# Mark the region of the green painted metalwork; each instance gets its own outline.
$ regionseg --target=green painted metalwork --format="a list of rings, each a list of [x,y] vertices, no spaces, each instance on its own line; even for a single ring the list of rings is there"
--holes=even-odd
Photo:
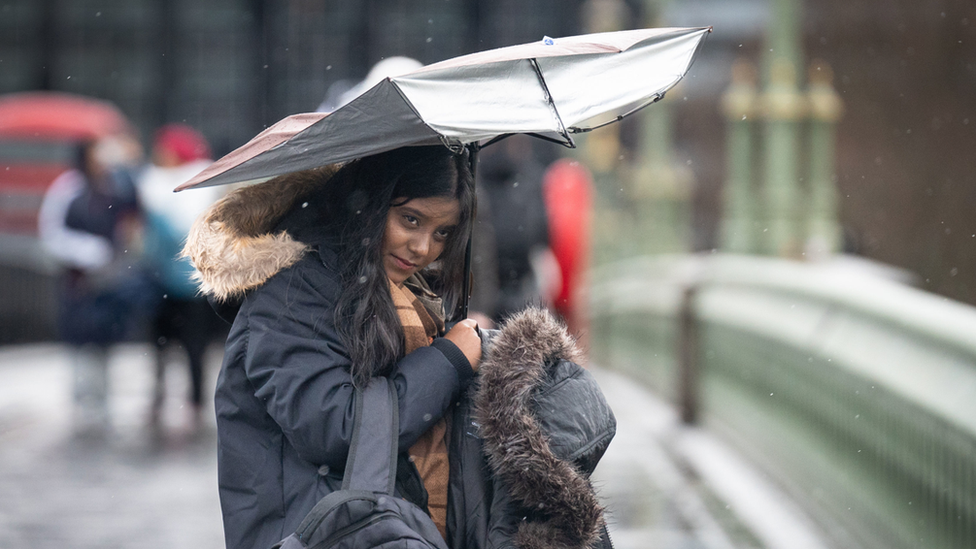
[[[829,65],[822,61],[813,61],[808,71],[808,81],[807,100],[809,112],[809,128],[808,132],[809,162],[808,176],[809,194],[809,204],[805,251],[808,258],[822,258],[841,250],[842,240],[838,209],[838,196],[835,173],[835,126],[842,113],[841,100],[832,86],[833,75]]]
[[[770,5],[772,17],[766,32],[766,46],[763,58],[764,85],[768,86],[773,85],[778,64],[791,67],[795,70],[801,65],[803,56],[801,41],[802,0],[771,0]]]
[[[783,59],[778,59],[770,77],[770,83],[762,96],[764,120],[763,147],[763,172],[765,215],[765,223],[763,227],[763,251],[768,255],[799,258],[801,251],[800,231],[802,227],[801,192],[799,181],[798,155],[799,151],[799,125],[802,114],[803,102],[796,85],[795,69]]]
[[[692,171],[676,162],[673,143],[673,120],[674,98],[681,95],[679,83],[678,88],[671,90],[667,96],[653,107],[642,112],[638,121],[640,125],[640,138],[633,169],[630,173],[630,197],[636,209],[635,222],[635,232],[642,237],[633,239],[636,247],[636,255],[649,254],[690,252],[692,245],[692,192],[694,180]],[[664,15],[672,1],[668,0],[644,0],[645,27],[667,27]]]
[[[846,258],[815,264],[774,259],[716,254],[702,257],[679,256],[635,259],[606,266],[594,273],[592,341],[594,359],[607,366],[640,372],[642,360],[648,372],[635,376],[672,401],[678,377],[676,324],[683,288],[697,286],[692,306],[697,316],[700,412],[704,427],[721,434],[785,488],[815,517],[840,548],[976,548],[976,309],[920,291]]]
[[[773,18],[766,32],[766,46],[763,57],[763,76],[764,90],[762,99],[765,122],[763,137],[763,196],[765,203],[762,250],[768,255],[798,258],[802,252],[801,219],[804,213],[800,206],[802,197],[799,182],[799,125],[804,113],[804,103],[798,91],[798,69],[802,55],[800,40],[800,0],[774,0],[771,4]]]
[[[754,166],[756,119],[757,109],[756,70],[748,60],[740,59],[733,65],[732,82],[722,99],[722,108],[727,120],[726,158],[728,175],[723,192],[724,209],[720,227],[721,250],[733,253],[760,253],[757,216],[761,210],[753,184],[755,179]]]

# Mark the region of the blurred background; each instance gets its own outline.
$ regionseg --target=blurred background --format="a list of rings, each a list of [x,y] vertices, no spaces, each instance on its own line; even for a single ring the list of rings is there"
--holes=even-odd
[[[186,161],[221,157],[286,115],[334,106],[383,59],[404,55],[425,64],[480,50],[574,34],[657,26],[714,27],[686,79],[648,110],[580,138],[576,150],[538,142],[486,149],[482,161],[483,246],[477,253],[474,307],[494,321],[528,301],[552,304],[584,342],[607,387],[647,407],[620,406],[621,432],[650,446],[616,443],[625,453],[607,456],[622,476],[601,473],[621,547],[974,547],[976,542],[976,218],[976,4],[963,0],[410,0],[97,0],[0,0],[0,377],[0,486],[37,498],[59,493],[49,471],[77,480],[75,442],[54,442],[71,424],[73,349],[59,328],[65,262],[42,243],[38,215],[55,178],[76,165],[79,145],[107,137],[122,138],[128,150],[112,164],[140,185],[165,125],[191,127],[209,148]],[[73,525],[132,508],[139,479],[155,476],[196,492],[191,505],[174,496],[145,511],[142,524],[159,512],[192,529],[157,533],[160,546],[180,545],[197,534],[219,545],[219,521],[212,482],[206,406],[219,359],[221,327],[206,327],[205,363],[176,381],[161,381],[173,336],[147,319],[107,344],[115,430],[130,437],[83,455],[129,476],[70,483],[76,494],[100,493],[103,504]],[[50,509],[39,502],[25,509],[0,503],[0,545],[44,547],[64,540],[37,525]],[[160,420],[165,383],[197,415]],[[124,546],[127,533],[105,526],[78,547]],[[143,445],[145,415],[182,433]],[[729,477],[757,479],[746,487],[729,486]],[[512,219],[534,220],[512,233]],[[745,497],[767,491],[765,504]],[[646,394],[628,394],[634,379]],[[743,469],[721,469],[741,457]]]
[[[722,96],[729,88],[736,59],[752,63],[758,81],[769,79],[772,39],[791,63],[796,90],[807,90],[810,69],[826,77],[842,102],[836,123],[837,222],[845,251],[912,271],[927,290],[964,302],[975,303],[976,255],[967,253],[973,243],[971,164],[974,55],[967,42],[974,34],[973,7],[964,1],[886,2],[794,1],[790,21],[777,19],[776,2],[758,0],[507,2],[443,1],[422,2],[232,1],[185,2],[24,0],[0,5],[0,94],[49,89],[112,101],[130,121],[146,147],[153,131],[166,122],[184,122],[203,132],[218,158],[287,114],[312,111],[332,92],[335,96],[365,77],[370,67],[385,57],[402,54],[428,63],[473,51],[579,32],[657,25],[714,26],[714,31],[687,79],[670,97],[667,143],[655,145],[640,132],[644,117],[626,121],[619,129],[618,156],[603,151],[597,168],[622,172],[645,164],[652,149],[686,180],[680,186],[689,219],[683,221],[680,249],[701,251],[719,248],[724,186],[729,177]],[[26,189],[6,173],[0,202],[4,236],[30,233],[38,189]],[[0,340],[49,337],[44,324],[27,326],[4,311]],[[13,162],[18,154],[7,145],[2,154]],[[808,162],[806,148],[797,155],[797,165]]]

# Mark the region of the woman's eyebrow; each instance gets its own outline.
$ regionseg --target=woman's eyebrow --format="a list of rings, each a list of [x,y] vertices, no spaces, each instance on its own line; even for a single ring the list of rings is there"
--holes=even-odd
[[[431,220],[432,216],[414,207],[403,205],[399,206],[401,215],[409,215],[417,218],[425,222]],[[459,225],[458,221],[448,224],[439,228],[445,228],[452,229]]]
[[[405,206],[400,206],[401,214],[411,215],[411,216],[423,219],[427,219],[429,216],[423,212],[415,208],[404,205]]]

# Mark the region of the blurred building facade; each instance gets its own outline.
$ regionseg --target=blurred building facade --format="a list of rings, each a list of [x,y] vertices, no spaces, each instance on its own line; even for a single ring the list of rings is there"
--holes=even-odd
[[[387,56],[406,55],[428,63],[483,49],[577,32],[581,1],[532,0],[522,1],[367,0],[354,2],[341,0],[107,0],[8,0],[0,3],[0,93],[43,89],[65,91],[107,99],[119,105],[147,137],[153,129],[167,122],[184,122],[201,129],[219,154],[234,149],[267,126],[290,114],[313,111],[333,83],[345,79],[360,80],[374,63]]]

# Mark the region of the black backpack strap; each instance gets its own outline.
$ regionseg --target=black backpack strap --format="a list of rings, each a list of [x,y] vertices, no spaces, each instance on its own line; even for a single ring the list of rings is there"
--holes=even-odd
[[[396,475],[399,427],[398,422],[398,399],[395,384],[384,377],[374,377],[364,390],[357,389],[355,400],[355,413],[353,433],[343,479],[342,490],[359,490],[384,493],[392,496]]]

